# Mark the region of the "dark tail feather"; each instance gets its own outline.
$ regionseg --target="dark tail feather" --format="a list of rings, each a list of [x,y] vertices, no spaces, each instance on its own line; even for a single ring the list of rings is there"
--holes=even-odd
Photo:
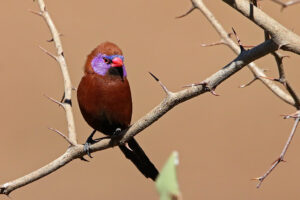
[[[151,178],[154,182],[157,177],[159,173],[155,166],[153,164],[149,159],[137,142],[134,138],[133,138],[128,141],[128,145],[130,148],[131,149],[128,148],[124,145],[120,145],[119,147],[126,157],[127,159],[131,160],[134,164],[139,170],[146,178]]]

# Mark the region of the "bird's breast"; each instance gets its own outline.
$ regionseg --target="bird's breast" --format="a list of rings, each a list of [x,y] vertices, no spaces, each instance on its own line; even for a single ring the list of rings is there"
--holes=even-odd
[[[78,88],[77,95],[79,106],[82,114],[84,118],[91,127],[105,134],[109,135],[113,134],[116,129],[119,128],[123,129],[127,128],[130,124],[132,112],[132,102],[130,89],[128,81],[126,78],[123,80],[119,78],[109,77],[103,76],[96,74],[86,74],[82,79],[80,83]]]

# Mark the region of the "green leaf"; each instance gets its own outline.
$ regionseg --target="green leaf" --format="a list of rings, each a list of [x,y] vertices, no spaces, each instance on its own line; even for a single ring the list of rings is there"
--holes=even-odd
[[[168,200],[177,199],[176,197],[180,194],[179,187],[177,179],[176,170],[176,165],[179,165],[178,153],[179,152],[173,151],[168,160],[161,171],[156,181],[156,187],[160,195],[160,200]]]

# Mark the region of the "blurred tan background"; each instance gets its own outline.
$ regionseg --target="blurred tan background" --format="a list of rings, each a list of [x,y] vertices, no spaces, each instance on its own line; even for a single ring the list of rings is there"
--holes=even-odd
[[[256,189],[256,182],[249,179],[262,175],[279,155],[285,143],[293,124],[293,120],[284,120],[278,115],[294,112],[294,108],[284,103],[258,82],[244,89],[237,88],[253,78],[249,70],[245,68],[217,88],[219,98],[207,93],[178,106],[136,137],[154,163],[160,169],[172,151],[177,150],[180,156],[180,164],[178,168],[178,178],[184,199],[222,199],[226,200],[299,199],[300,159],[300,134],[298,130],[286,157],[287,162],[280,165],[264,182],[261,189]],[[174,17],[182,14],[190,8],[190,1],[158,1],[119,0],[111,1],[70,1],[49,1],[45,2],[57,27],[62,34],[63,46],[73,85],[77,87],[83,73],[82,68],[88,53],[100,43],[107,40],[115,42],[123,49],[134,102],[133,122],[140,118],[163,99],[164,93],[157,83],[148,75],[149,70],[160,78],[171,91],[178,91],[185,84],[201,81],[230,62],[235,56],[226,46],[220,46],[205,48],[201,47],[201,43],[217,42],[220,38],[198,10],[186,17],[177,21]],[[1,35],[0,40],[1,135],[0,146],[1,155],[0,174],[1,184],[24,175],[48,163],[63,153],[67,147],[67,143],[57,135],[46,128],[53,127],[66,133],[65,113],[56,105],[46,99],[43,94],[60,99],[63,92],[62,77],[57,63],[38,48],[39,45],[54,53],[53,44],[46,42],[51,36],[45,22],[40,18],[28,12],[28,9],[37,10],[37,5],[32,0],[20,1],[3,1],[0,10]],[[88,163],[76,160],[47,177],[15,191],[11,195],[12,199],[32,200],[37,199],[159,199],[153,182],[144,178],[137,170],[116,148],[94,153],[94,158]],[[228,31],[234,26],[244,45],[255,45],[263,42],[263,31],[221,1],[207,1],[208,6]],[[280,12],[280,6],[266,0],[261,3],[263,10],[287,27],[299,34],[299,4]],[[284,61],[288,79],[300,95],[300,57],[287,52],[282,53],[292,56]],[[79,111],[75,91],[72,98],[79,142],[83,143],[92,130],[84,121]],[[269,69],[268,76],[277,76],[275,61],[270,55],[256,62],[263,68]],[[9,199],[1,195],[0,199]]]

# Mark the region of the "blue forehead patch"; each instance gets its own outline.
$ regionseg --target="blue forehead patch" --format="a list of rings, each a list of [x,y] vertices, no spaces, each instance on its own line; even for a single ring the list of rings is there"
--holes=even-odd
[[[104,57],[111,60],[116,57],[117,57],[123,60],[124,62],[124,56],[118,55],[114,55],[106,56],[108,55],[103,55],[103,57]]]

